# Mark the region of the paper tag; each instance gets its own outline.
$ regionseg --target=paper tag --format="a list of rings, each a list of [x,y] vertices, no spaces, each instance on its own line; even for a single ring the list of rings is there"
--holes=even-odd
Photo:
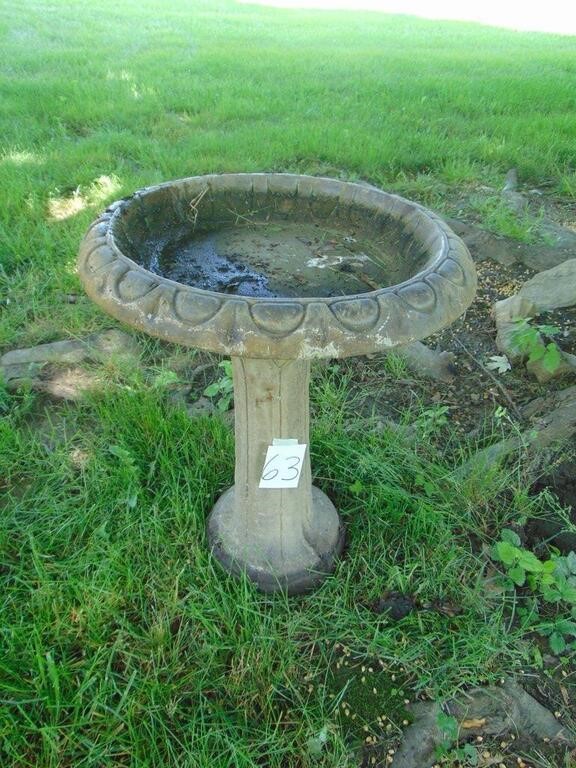
[[[307,444],[298,444],[296,439],[274,439],[272,445],[268,446],[265,460],[258,488],[272,489],[277,488],[297,488],[302,470]]]

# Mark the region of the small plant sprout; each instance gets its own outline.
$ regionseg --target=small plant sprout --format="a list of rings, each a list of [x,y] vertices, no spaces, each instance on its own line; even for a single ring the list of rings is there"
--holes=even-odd
[[[523,547],[519,536],[514,530],[504,529],[501,533],[501,540],[496,543],[492,550],[492,558],[503,565],[506,572],[505,586],[511,589],[524,586],[533,592],[536,598],[540,597],[546,603],[559,606],[566,603],[570,608],[571,619],[562,616],[540,624],[535,628],[539,633],[549,638],[550,648],[555,653],[560,653],[567,649],[576,651],[576,641],[566,642],[566,637],[576,638],[576,572],[576,553],[571,552],[566,556],[562,556],[554,550],[548,560],[541,560],[531,551]]]
[[[416,420],[417,427],[422,431],[425,436],[435,433],[448,424],[448,420],[449,406],[438,405],[423,411]]]
[[[307,750],[310,756],[315,759],[322,759],[324,749],[328,741],[329,733],[328,727],[325,724],[315,736],[311,737],[307,740]]]
[[[507,408],[501,405],[498,405],[495,410],[494,417],[497,423],[501,425],[505,421],[511,421],[509,413]]]
[[[540,361],[544,369],[550,373],[554,373],[559,367],[561,360],[560,349],[554,341],[546,341],[559,333],[560,329],[556,326],[542,324],[538,325],[531,325],[531,318],[519,319],[511,335],[511,341],[518,354],[528,358],[529,363]]]
[[[394,378],[399,379],[406,378],[408,374],[408,371],[405,359],[401,355],[393,351],[389,351],[384,358],[384,365],[388,374]]]
[[[436,747],[436,758],[443,761],[447,758],[451,758],[457,760],[459,765],[466,766],[475,766],[479,765],[479,754],[477,748],[473,745],[468,743],[461,746],[456,746],[458,741],[459,733],[459,724],[457,718],[440,710],[437,716],[436,721],[437,728],[442,734],[442,741]]]
[[[206,387],[203,393],[206,396],[214,399],[217,409],[223,413],[229,410],[233,397],[232,363],[226,360],[219,363],[217,366],[223,370],[223,375],[216,381]]]
[[[154,389],[165,389],[173,386],[179,383],[179,377],[174,371],[167,369],[160,369],[151,382]]]

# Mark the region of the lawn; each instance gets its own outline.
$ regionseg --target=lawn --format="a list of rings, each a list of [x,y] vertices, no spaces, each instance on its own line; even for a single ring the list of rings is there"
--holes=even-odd
[[[364,381],[352,363],[317,366],[312,383],[314,481],[333,499],[347,524],[348,548],[335,573],[315,593],[299,598],[260,595],[248,582],[225,578],[207,551],[204,523],[216,498],[232,482],[234,445],[230,427],[221,417],[192,417],[171,403],[166,384],[186,376],[182,350],[136,335],[141,352],[138,366],[111,359],[99,372],[102,386],[78,402],[57,402],[32,390],[0,391],[0,765],[15,768],[290,768],[382,765],[411,718],[406,702],[421,698],[444,700],[456,692],[543,664],[536,606],[518,613],[514,591],[498,588],[488,552],[503,531],[558,505],[549,494],[529,494],[521,463],[461,476],[455,468],[480,443],[515,427],[505,420],[491,419],[472,445],[456,437],[441,410],[424,401],[399,417],[415,431],[376,427],[366,405],[406,376],[393,357]],[[148,184],[189,175],[225,171],[289,171],[368,181],[453,215],[461,191],[501,187],[508,169],[515,166],[523,184],[542,187],[572,205],[576,196],[574,38],[503,31],[460,22],[442,23],[372,13],[289,11],[225,2],[27,1],[0,6],[0,352],[60,339],[82,337],[115,324],[82,295],[74,264],[81,234],[106,204]],[[419,608],[397,622],[373,609],[390,590],[411,595]],[[571,671],[570,656],[557,662]]]

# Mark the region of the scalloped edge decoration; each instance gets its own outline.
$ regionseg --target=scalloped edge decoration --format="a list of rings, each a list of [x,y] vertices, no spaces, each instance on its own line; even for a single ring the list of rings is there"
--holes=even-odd
[[[436,293],[430,285],[422,280],[419,280],[397,291],[398,296],[411,308],[419,312],[429,314],[435,309],[437,301]]]
[[[85,262],[86,266],[92,273],[96,273],[104,267],[109,265],[118,258],[117,257],[112,248],[106,244],[98,245],[89,252],[85,257]]]
[[[436,273],[455,285],[461,287],[465,286],[466,282],[465,274],[463,269],[459,263],[454,259],[448,256],[444,261],[436,270]]]
[[[114,203],[89,227],[80,247],[79,274],[92,298],[113,316],[156,336],[219,353],[268,358],[343,357],[400,344],[430,334],[464,311],[473,297],[476,281],[474,265],[464,244],[438,216],[419,205],[385,191],[338,180],[294,175],[259,174],[202,175],[155,185]],[[377,231],[380,225],[412,228],[412,237],[428,255],[425,262],[409,280],[362,294],[328,297],[298,298],[234,297],[179,284],[148,271],[125,254],[126,242],[116,239],[116,223],[124,220],[127,211],[139,216],[143,197],[152,192],[151,202],[161,202],[161,189],[167,194],[167,204],[175,209],[186,205],[186,197],[197,189],[207,189],[206,204],[216,195],[225,203],[229,191],[243,191],[248,204],[250,198],[266,209],[286,196],[306,218],[317,205],[323,221],[341,214],[346,219],[346,209],[364,205],[371,214]]]
[[[277,336],[285,336],[295,331],[301,325],[306,313],[305,308],[301,303],[288,301],[283,303],[261,302],[250,307],[250,313],[254,322],[259,328],[267,333]]]
[[[118,282],[116,288],[117,295],[121,300],[129,302],[136,301],[142,298],[158,285],[158,283],[146,275],[139,271],[133,270],[128,270]]]
[[[191,325],[197,325],[205,323],[217,314],[222,305],[222,301],[213,296],[205,296],[185,290],[177,290],[174,299],[174,310],[178,319]]]
[[[330,308],[335,317],[342,326],[352,331],[360,331],[367,330],[375,326],[379,319],[380,313],[380,307],[378,302],[372,298],[360,298],[337,301],[331,304]]]

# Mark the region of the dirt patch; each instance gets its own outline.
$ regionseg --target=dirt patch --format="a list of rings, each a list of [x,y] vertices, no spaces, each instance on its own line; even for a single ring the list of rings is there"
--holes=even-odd
[[[564,507],[570,507],[570,513],[571,521],[576,525],[576,462],[572,461],[565,461],[558,465],[552,473],[543,478],[534,485],[533,491],[538,492],[546,488],[551,489],[557,497],[560,503]]]
[[[397,419],[410,408],[423,404],[446,407],[445,414],[450,426],[457,434],[473,437],[479,434],[487,421],[492,419],[498,408],[500,413],[510,412],[517,422],[521,417],[522,407],[535,398],[560,390],[572,382],[568,378],[555,380],[544,385],[540,384],[518,364],[504,374],[493,373],[485,367],[491,357],[501,355],[495,344],[496,330],[491,314],[493,304],[516,293],[524,282],[534,275],[533,271],[521,265],[514,264],[507,267],[491,260],[486,260],[477,264],[478,280],[477,297],[465,314],[449,328],[426,339],[426,345],[453,352],[455,360],[455,379],[448,384],[412,377],[409,373],[398,377],[386,366],[385,355],[337,361],[337,365],[350,374],[358,395],[368,385],[372,393],[365,403],[366,414],[374,410],[385,418]],[[576,308],[569,308],[547,313],[544,322],[558,326],[560,330],[556,339],[559,346],[568,353],[576,350]]]
[[[538,551],[551,545],[559,549],[562,554],[567,554],[572,551],[576,551],[576,462],[568,460],[561,463],[549,474],[537,481],[531,489],[532,493],[552,492],[563,509],[562,513],[555,504],[550,505],[544,516],[528,521],[525,529],[527,546]]]

